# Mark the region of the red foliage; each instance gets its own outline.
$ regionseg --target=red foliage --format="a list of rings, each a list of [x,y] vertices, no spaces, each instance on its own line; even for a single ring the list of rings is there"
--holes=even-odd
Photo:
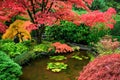
[[[5,32],[7,28],[7,26],[6,26],[2,23],[0,21],[0,33],[5,33]]]
[[[115,21],[113,18],[113,17],[116,13],[115,9],[114,8],[110,8],[105,12],[96,11],[90,12],[86,14],[81,15],[81,22],[87,25],[92,27],[95,26],[96,26],[96,24],[102,23],[111,29],[114,27]]]
[[[103,40],[102,38],[99,43],[102,44],[104,49],[106,50],[110,50],[114,51],[114,50],[119,48],[120,46],[120,42],[118,41],[116,40],[118,39],[114,39],[114,41],[111,36],[109,37],[110,36],[105,36],[104,38],[103,36]]]
[[[98,57],[93,61],[89,63],[86,67],[85,66],[82,72],[81,72],[79,77],[78,80],[120,80],[120,67],[119,69],[120,63],[120,54],[109,54],[111,55],[106,55],[99,57]]]
[[[26,14],[28,13],[32,23],[34,23],[33,27],[35,27],[35,25],[37,25],[39,27],[37,24],[42,24],[49,25],[58,24],[60,20],[66,20],[71,21],[77,24],[81,23],[79,22],[80,20],[79,15],[75,14],[72,10],[72,5],[76,4],[77,7],[81,7],[89,11],[90,11],[88,7],[86,6],[88,5],[90,6],[93,0],[3,0],[1,1],[0,2],[0,20],[5,21],[9,21],[11,18],[12,17],[16,15],[26,13]],[[32,29],[31,27],[33,26],[30,26],[31,30]]]
[[[73,50],[71,47],[66,44],[61,44],[60,42],[56,42],[51,45],[54,46],[56,50],[55,53],[63,53],[72,52]]]

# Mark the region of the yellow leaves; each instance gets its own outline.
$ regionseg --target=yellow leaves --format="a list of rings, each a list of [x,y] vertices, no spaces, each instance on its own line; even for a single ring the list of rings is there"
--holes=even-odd
[[[25,29],[27,25],[28,26],[31,24],[33,24],[29,21],[16,20],[15,22],[11,24],[4,34],[3,33],[2,39],[12,39],[12,40],[16,37],[14,36],[18,36],[21,43],[22,40],[30,40],[31,38],[31,36],[29,32]]]

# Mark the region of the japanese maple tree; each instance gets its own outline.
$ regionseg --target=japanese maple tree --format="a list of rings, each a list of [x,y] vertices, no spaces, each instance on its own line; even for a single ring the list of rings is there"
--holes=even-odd
[[[120,67],[119,69],[120,63],[120,54],[118,53],[113,53],[113,54],[101,56],[96,58],[95,60],[87,64],[88,65],[83,68],[83,71],[80,72],[80,76],[79,76],[78,80],[119,80],[120,78]]]
[[[45,29],[46,24],[47,25],[50,25],[48,26],[55,24],[59,24],[60,20],[64,20],[71,21],[77,24],[80,23],[80,16],[74,12],[72,10],[72,6],[74,5],[79,8],[83,8],[87,10],[88,11],[90,11],[88,7],[86,6],[90,6],[93,1],[94,0],[1,0],[0,3],[0,30],[2,33],[5,32],[5,26],[3,29],[3,24],[5,21],[9,21],[12,17],[19,14],[20,16],[21,14],[28,15],[30,19],[30,20],[33,24],[27,27],[27,29],[30,28],[29,30],[31,31],[33,29],[32,26],[37,28],[33,28],[36,29],[36,34],[37,42],[40,43],[41,43],[42,32],[43,33]]]

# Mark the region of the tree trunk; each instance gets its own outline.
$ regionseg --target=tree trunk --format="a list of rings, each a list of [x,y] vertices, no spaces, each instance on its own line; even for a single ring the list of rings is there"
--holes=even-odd
[[[35,35],[36,39],[36,40],[38,44],[42,43],[42,34],[44,33],[45,29],[45,25],[43,24],[41,25],[40,25],[39,29],[36,30],[36,37]]]

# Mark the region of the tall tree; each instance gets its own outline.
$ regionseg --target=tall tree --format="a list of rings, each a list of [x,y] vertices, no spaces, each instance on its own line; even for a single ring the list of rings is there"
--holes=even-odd
[[[72,6],[74,5],[79,8],[81,7],[82,8],[87,9],[85,10],[90,11],[88,7],[86,6],[90,6],[92,4],[93,0],[4,0],[0,1],[0,25],[1,23],[0,27],[4,27],[3,26],[2,22],[3,24],[5,21],[9,21],[13,16],[20,14],[24,14],[29,16],[30,20],[33,24],[27,27],[28,28],[33,29],[33,27],[34,27],[38,28],[36,30],[36,38],[38,39],[36,39],[38,43],[42,43],[41,42],[42,33],[44,32],[45,28],[46,25],[50,25],[48,26],[55,24],[59,24],[60,20],[64,20],[71,21],[76,24],[79,24],[80,22],[80,16],[74,12],[72,10]],[[2,32],[6,32],[4,30],[7,28],[4,28],[6,27],[2,28]]]

